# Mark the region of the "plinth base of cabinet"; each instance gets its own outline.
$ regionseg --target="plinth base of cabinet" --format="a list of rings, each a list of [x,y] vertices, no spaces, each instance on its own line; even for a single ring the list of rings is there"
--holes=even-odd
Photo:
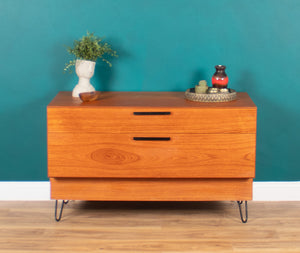
[[[252,179],[247,178],[243,179],[113,179],[109,178],[105,179],[89,178],[51,178],[51,199],[83,200],[92,201],[212,201],[235,200],[252,200]]]

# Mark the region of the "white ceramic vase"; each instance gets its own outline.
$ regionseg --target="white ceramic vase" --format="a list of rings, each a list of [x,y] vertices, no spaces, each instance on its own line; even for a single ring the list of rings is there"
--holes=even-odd
[[[72,94],[73,97],[79,97],[79,94],[85,92],[90,92],[95,91],[95,88],[91,85],[90,80],[90,79],[94,74],[95,65],[96,63],[92,61],[82,60],[76,60],[75,68],[76,72],[76,73],[79,78],[78,84],[74,87]]]

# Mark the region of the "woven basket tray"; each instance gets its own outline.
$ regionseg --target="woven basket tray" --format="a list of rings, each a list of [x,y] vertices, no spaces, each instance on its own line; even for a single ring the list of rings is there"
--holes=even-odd
[[[192,101],[201,102],[227,102],[232,101],[236,99],[237,95],[236,91],[232,89],[229,89],[229,93],[222,93],[204,94],[199,94],[195,93],[195,88],[189,88],[185,93],[185,98]]]

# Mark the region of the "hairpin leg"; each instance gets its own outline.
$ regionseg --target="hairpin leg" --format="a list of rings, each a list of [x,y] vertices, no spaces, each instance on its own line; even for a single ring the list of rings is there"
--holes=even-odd
[[[58,207],[57,209],[58,204],[58,200],[56,200],[55,205],[55,219],[57,222],[61,220],[63,209],[64,205],[68,203],[70,201],[66,200],[63,200],[61,206],[59,216],[57,216],[57,211]]]
[[[242,207],[241,207],[243,203],[243,201],[237,201],[239,208],[239,209],[241,220],[243,223],[247,223],[248,217],[248,212],[247,201],[245,201],[245,208],[244,206],[245,214],[245,218],[243,215],[242,211]]]

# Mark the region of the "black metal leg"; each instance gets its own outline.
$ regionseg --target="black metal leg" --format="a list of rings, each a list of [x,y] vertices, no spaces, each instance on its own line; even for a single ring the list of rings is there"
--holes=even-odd
[[[244,206],[245,214],[245,218],[243,215],[242,211],[242,207],[243,201],[237,201],[239,208],[239,209],[241,220],[243,223],[247,223],[248,217],[248,212],[247,201],[245,201],[245,208]]]
[[[61,220],[63,209],[64,205],[68,203],[70,201],[66,200],[63,200],[61,206],[59,216],[57,216],[57,211],[58,207],[57,209],[58,204],[58,200],[56,200],[55,205],[55,219],[57,222]]]

